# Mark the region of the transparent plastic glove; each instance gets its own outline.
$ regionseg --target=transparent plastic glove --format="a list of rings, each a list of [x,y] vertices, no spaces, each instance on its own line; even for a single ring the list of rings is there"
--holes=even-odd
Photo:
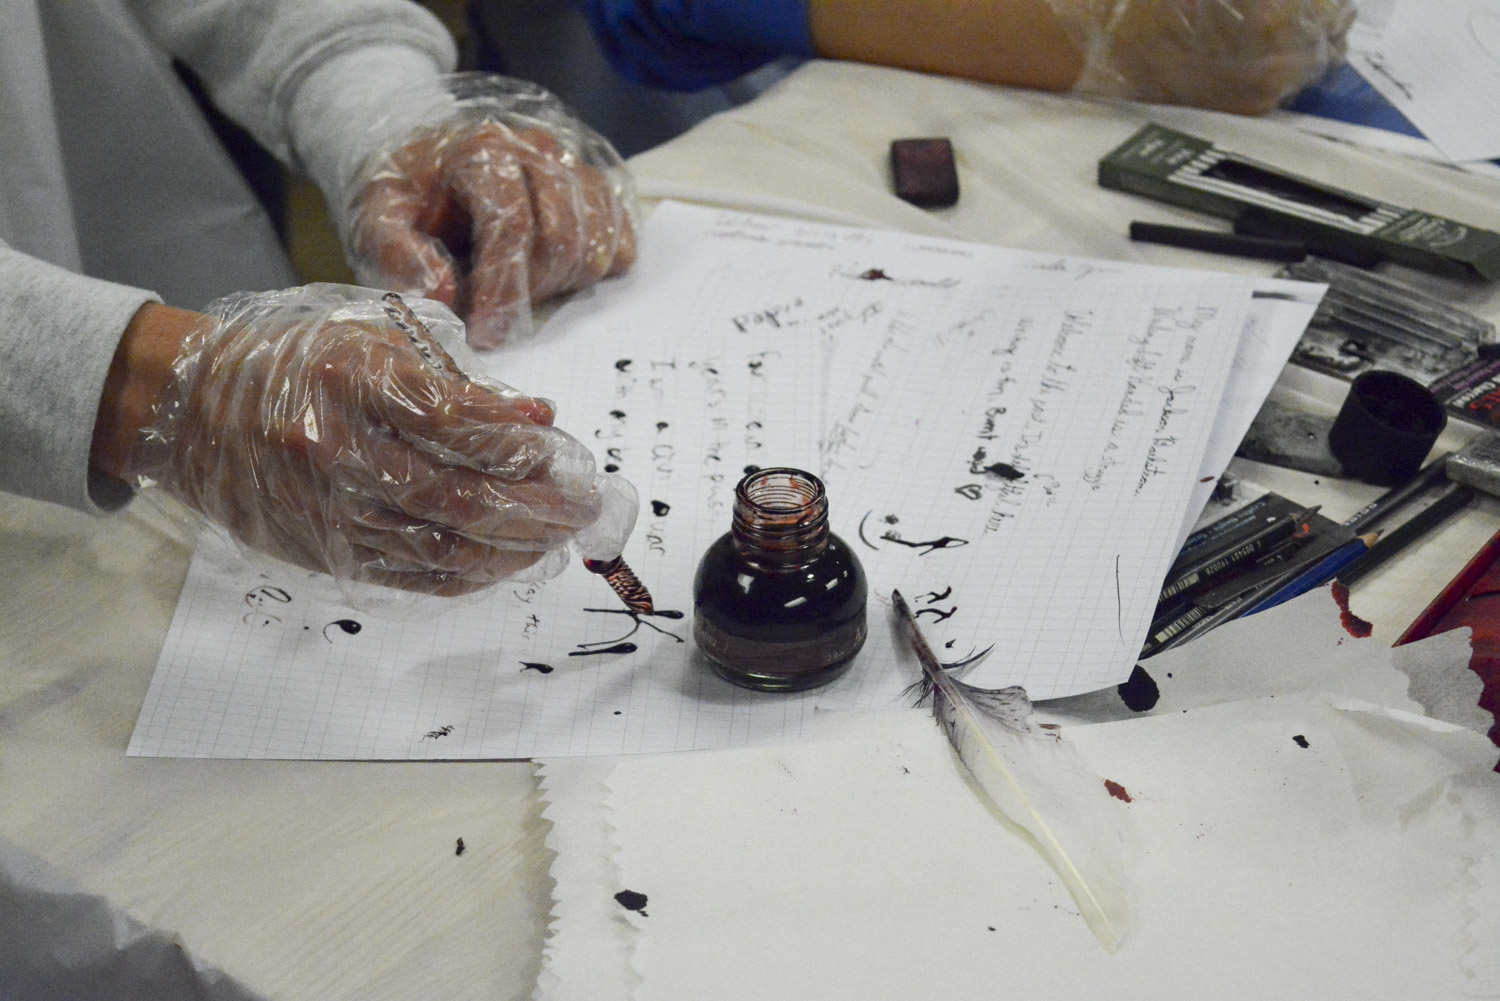
[[[1347,34],[1355,15],[1354,0],[1047,0],[1084,55],[1084,67],[1074,89],[1100,95],[1253,114],[1263,113],[1322,77],[1343,59]]]
[[[628,268],[635,259],[635,192],[627,170],[610,143],[573,116],[552,94],[535,85],[495,75],[470,73],[444,77],[445,92],[436,94],[427,86],[408,95],[417,106],[403,106],[401,98],[371,130],[378,149],[349,174],[348,187],[336,210],[347,254],[362,284],[443,301],[466,320],[470,345],[486,349],[532,332],[532,303],[581,289]]]
[[[605,507],[593,457],[582,443],[552,426],[551,405],[491,382],[469,379],[441,346],[423,343],[374,292],[345,286],[315,285],[278,292],[243,294],[218,301],[186,340],[173,367],[173,379],[126,471],[139,486],[158,485],[217,524],[244,546],[338,578],[442,595],[463,594],[530,569],[530,576],[560,572],[576,534],[594,525]],[[461,329],[455,317],[436,302],[406,302],[420,314],[415,326],[431,341],[427,326]]]

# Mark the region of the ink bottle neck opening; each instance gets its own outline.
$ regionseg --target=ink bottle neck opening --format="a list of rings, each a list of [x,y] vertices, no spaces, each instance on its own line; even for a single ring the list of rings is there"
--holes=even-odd
[[[800,569],[827,549],[829,538],[827,492],[820,479],[812,474],[794,468],[779,467],[761,470],[746,476],[737,486],[730,531],[732,546],[736,554],[754,569],[770,572],[788,572]]]

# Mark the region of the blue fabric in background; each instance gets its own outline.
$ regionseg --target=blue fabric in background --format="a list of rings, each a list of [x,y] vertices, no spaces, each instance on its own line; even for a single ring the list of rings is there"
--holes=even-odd
[[[784,56],[809,57],[814,56],[805,0],[642,0],[579,0],[603,52],[619,72],[635,82],[670,90],[689,91],[727,82]]]
[[[1350,65],[1344,64],[1332,71],[1323,81],[1301,92],[1287,106],[1289,110],[1354,124],[1378,128],[1423,139],[1422,133],[1377,91]]]

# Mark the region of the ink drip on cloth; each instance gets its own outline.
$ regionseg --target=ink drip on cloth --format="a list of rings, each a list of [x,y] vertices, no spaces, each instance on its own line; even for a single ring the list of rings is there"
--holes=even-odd
[[[845,672],[866,640],[867,583],[857,555],[829,529],[826,490],[817,476],[792,468],[767,468],[750,473],[737,485],[730,531],[714,542],[701,560],[694,581],[694,638],[717,674],[736,685],[764,691],[796,691],[828,683]]]

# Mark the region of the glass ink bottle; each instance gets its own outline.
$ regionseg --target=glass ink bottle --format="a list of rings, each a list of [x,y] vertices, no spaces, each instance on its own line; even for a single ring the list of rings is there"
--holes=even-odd
[[[828,683],[846,671],[866,639],[866,579],[856,554],[829,529],[827,497],[823,483],[815,475],[792,468],[769,468],[750,473],[737,485],[730,531],[711,544],[697,568],[694,584],[694,638],[718,675],[739,686],[766,691],[796,691]]]

